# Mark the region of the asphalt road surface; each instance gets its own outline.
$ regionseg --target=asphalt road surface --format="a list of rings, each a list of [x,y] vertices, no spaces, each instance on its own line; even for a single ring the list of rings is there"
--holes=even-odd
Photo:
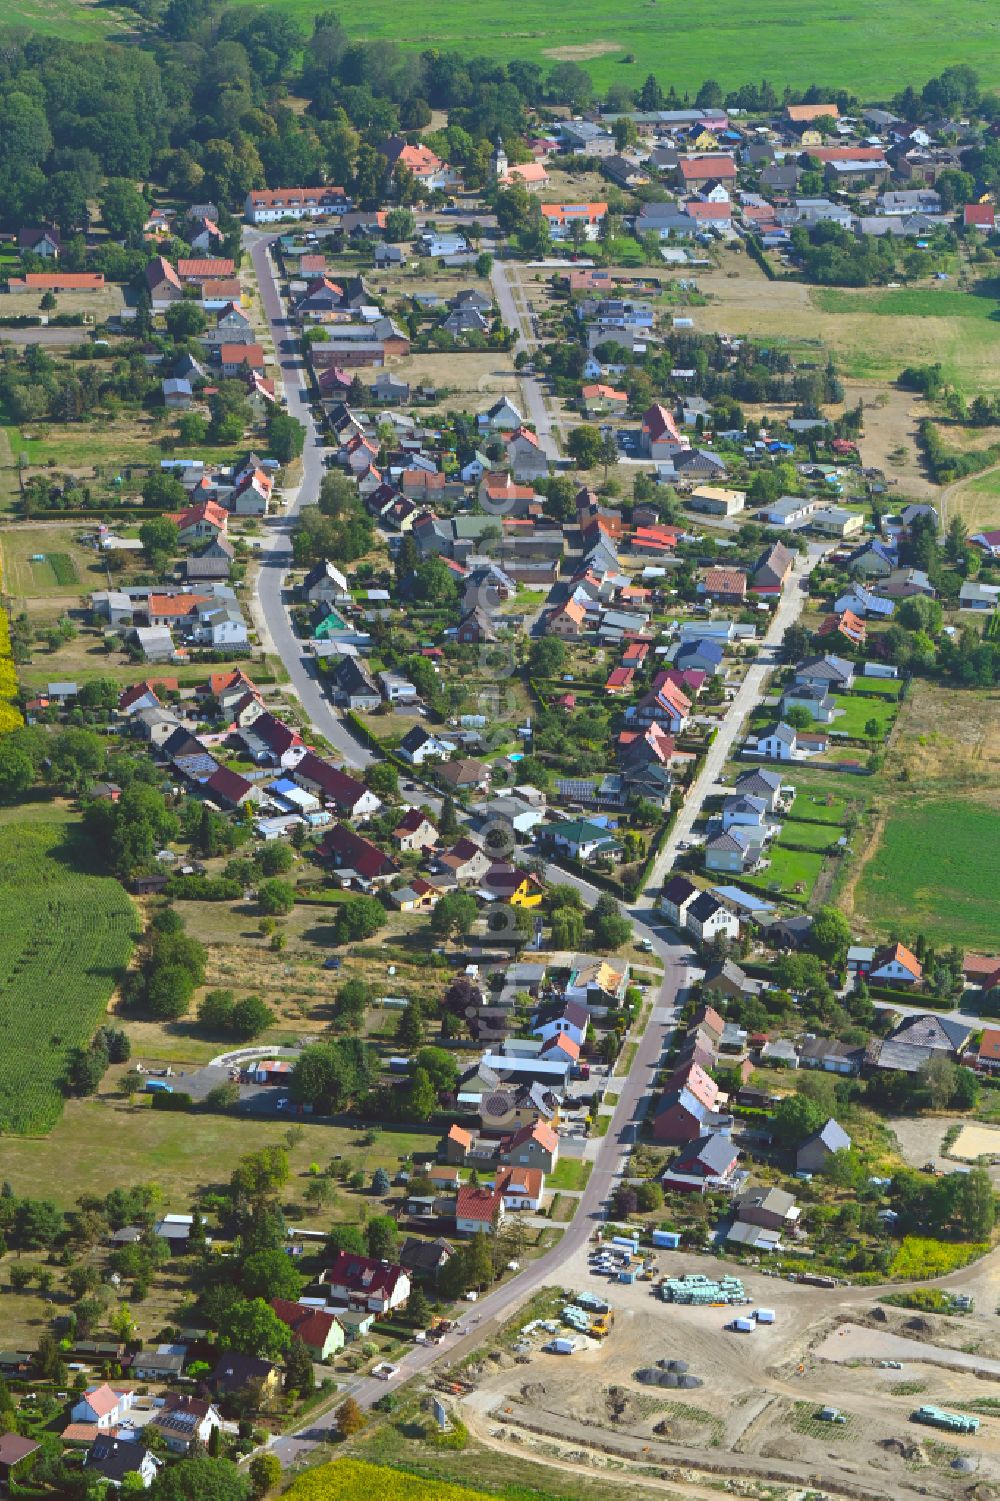
[[[517,347],[530,353],[533,342],[529,315],[522,316],[517,304],[515,292],[508,269],[504,262],[494,259],[491,271],[491,281],[500,311],[503,324],[518,334]],[[521,375],[520,380],[527,410],[524,414],[535,429],[543,452],[552,463],[558,463],[560,457],[552,431],[551,420],[546,407],[541,386],[537,379],[529,375]]]
[[[274,236],[246,236],[280,366],[288,410],[306,429],[302,479],[297,491],[289,495],[284,512],[266,521],[262,561],[256,581],[255,598],[257,622],[267,646],[281,659],[290,677],[291,685],[311,723],[351,767],[364,768],[374,757],[354,736],[331,704],[318,678],[315,661],[305,651],[293,632],[283,592],[284,577],[292,562],[291,534],[294,520],[302,506],[316,503],[324,471],[323,450],[312,415],[304,365],[293,321],[286,318],[269,253],[269,245]]]

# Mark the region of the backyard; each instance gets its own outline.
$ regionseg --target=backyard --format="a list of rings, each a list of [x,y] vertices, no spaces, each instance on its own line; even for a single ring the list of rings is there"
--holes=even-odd
[[[893,725],[898,711],[896,705],[866,696],[840,695],[834,694],[833,699],[837,713],[830,726],[831,733],[856,739],[884,739]]]

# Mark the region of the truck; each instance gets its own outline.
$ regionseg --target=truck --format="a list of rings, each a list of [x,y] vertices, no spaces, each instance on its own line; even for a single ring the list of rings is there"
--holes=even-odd
[[[144,1092],[170,1094],[174,1093],[173,1086],[159,1079],[147,1079],[144,1085]]]
[[[755,1328],[755,1324],[752,1319],[741,1317],[737,1317],[729,1322],[725,1327],[728,1331],[748,1334],[753,1332]]]
[[[556,1338],[547,1343],[542,1348],[544,1352],[562,1355],[571,1355],[576,1350],[576,1345],[573,1340],[565,1338]]]
[[[757,1308],[755,1311],[755,1317],[758,1324],[767,1325],[771,1325],[775,1323],[775,1314],[773,1310],[765,1308]]]

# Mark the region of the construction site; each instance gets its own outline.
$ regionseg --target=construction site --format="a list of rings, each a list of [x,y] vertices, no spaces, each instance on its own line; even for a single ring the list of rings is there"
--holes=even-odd
[[[945,1281],[967,1310],[960,1315],[928,1314],[885,1304],[876,1289],[809,1285],[770,1276],[762,1266],[743,1270],[677,1250],[646,1253],[606,1242],[568,1259],[561,1288],[552,1290],[546,1317],[517,1320],[465,1366],[458,1408],[474,1439],[489,1448],[596,1478],[628,1479],[636,1494],[706,1496],[723,1492],[787,1501],[807,1493],[867,1501],[932,1497],[1000,1501],[1000,1330],[997,1252]]]

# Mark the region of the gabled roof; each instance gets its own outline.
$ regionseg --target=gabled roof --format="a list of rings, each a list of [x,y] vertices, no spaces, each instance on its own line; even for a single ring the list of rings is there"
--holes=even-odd
[[[336,1316],[319,1309],[308,1307],[285,1299],[275,1298],[270,1300],[270,1306],[279,1319],[310,1347],[322,1349],[332,1329],[338,1322]]]
[[[823,1144],[831,1153],[843,1150],[849,1150],[852,1144],[849,1136],[834,1118],[829,1118],[822,1128],[812,1134],[802,1143],[799,1152],[818,1142]]]
[[[872,970],[878,970],[884,966],[894,962],[905,968],[917,979],[922,978],[922,966],[913,953],[899,942],[877,951],[872,962]]]
[[[691,898],[697,894],[699,889],[683,875],[674,875],[665,883],[662,894],[664,899],[676,906],[680,907]]]
[[[394,873],[398,868],[395,862],[375,845],[344,825],[339,823],[327,833],[318,847],[318,852],[322,858],[338,854],[342,866],[349,867],[367,880]]]
[[[295,777],[317,784],[325,796],[342,808],[353,809],[368,790],[366,784],[308,751],[295,768]]]
[[[739,1155],[738,1149],[729,1137],[717,1132],[701,1136],[682,1149],[670,1170],[683,1175],[701,1168],[713,1175],[720,1175],[727,1172]]]
[[[394,1293],[399,1280],[406,1275],[401,1267],[390,1262],[377,1260],[344,1251],[339,1251],[322,1279],[332,1286],[343,1286],[353,1293],[368,1296],[378,1292],[388,1297]]]
[[[502,1201],[502,1194],[498,1188],[491,1189],[481,1185],[466,1184],[460,1187],[457,1193],[455,1215],[456,1219],[478,1222],[484,1225],[492,1224]]]

